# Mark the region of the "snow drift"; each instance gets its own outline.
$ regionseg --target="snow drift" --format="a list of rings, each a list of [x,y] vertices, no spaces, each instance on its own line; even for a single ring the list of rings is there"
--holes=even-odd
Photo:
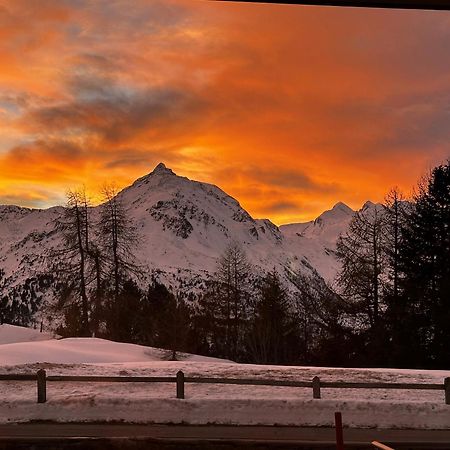
[[[42,341],[52,339],[56,337],[53,333],[45,332],[41,332],[38,330],[30,328],[15,326],[7,324],[2,324],[0,327],[0,345],[5,344],[17,343],[21,342]]]

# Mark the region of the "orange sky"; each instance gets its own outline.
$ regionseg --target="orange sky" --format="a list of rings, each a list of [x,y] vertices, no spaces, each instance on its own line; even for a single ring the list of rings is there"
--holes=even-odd
[[[366,200],[381,201],[389,188],[396,184],[408,193],[418,177],[450,155],[450,12],[364,10],[292,6],[218,3],[199,0],[39,0],[0,0],[0,202],[39,207],[63,203],[65,190],[83,183],[93,192],[108,179],[124,186],[148,172],[161,160],[181,175],[216,184],[238,199],[253,216],[270,218],[276,223],[310,220],[339,200],[357,208]]]

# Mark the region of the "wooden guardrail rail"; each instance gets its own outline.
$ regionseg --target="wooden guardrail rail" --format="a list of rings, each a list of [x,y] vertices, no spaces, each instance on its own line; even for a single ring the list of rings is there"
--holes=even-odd
[[[310,381],[273,380],[259,379],[231,378],[186,377],[182,371],[177,372],[176,376],[170,377],[128,376],[93,376],[47,375],[45,370],[41,369],[36,374],[0,374],[0,381],[37,381],[37,403],[45,403],[47,398],[47,382],[91,382],[112,383],[116,382],[135,383],[176,383],[176,398],[185,399],[185,383],[221,384],[263,386],[277,386],[305,388],[312,388],[314,399],[321,399],[321,389],[331,388],[346,389],[389,389],[412,390],[443,390],[445,394],[445,403],[450,406],[450,377],[444,379],[443,384],[419,383],[395,383],[373,382],[359,382],[321,381],[319,377],[315,377]]]

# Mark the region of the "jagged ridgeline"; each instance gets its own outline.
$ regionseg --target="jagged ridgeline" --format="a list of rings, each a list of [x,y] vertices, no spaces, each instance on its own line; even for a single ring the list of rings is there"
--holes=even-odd
[[[124,207],[136,233],[136,244],[133,249],[133,261],[141,269],[136,281],[144,290],[155,277],[174,290],[182,286],[195,300],[195,292],[200,289],[217,268],[217,261],[231,243],[239,243],[251,264],[255,277],[276,269],[288,289],[296,289],[290,281],[292,273],[300,273],[330,282],[335,278],[339,265],[335,255],[335,247],[338,236],[345,230],[355,212],[341,202],[312,222],[277,227],[269,219],[254,219],[236,200],[216,186],[192,180],[178,175],[161,163],[151,172],[117,194],[117,198]],[[15,206],[0,206],[0,281],[1,319],[16,324],[27,325],[41,321],[40,310],[53,299],[58,287],[51,266],[55,264],[55,252],[64,242],[57,225],[64,215],[64,206],[45,209],[32,209]],[[99,219],[101,205],[88,208],[93,222]]]

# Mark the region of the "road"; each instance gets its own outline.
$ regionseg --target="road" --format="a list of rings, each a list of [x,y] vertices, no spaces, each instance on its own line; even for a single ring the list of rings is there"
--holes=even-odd
[[[0,425],[0,450],[21,449],[102,449],[144,449],[148,450],[159,449],[184,450],[211,449],[292,449],[335,448],[335,431],[331,428],[247,426],[216,426],[158,425],[108,424],[72,424],[33,423]],[[365,429],[344,429],[345,448],[360,449],[369,449],[371,440],[378,440],[397,449],[450,449],[450,430],[387,430]]]

